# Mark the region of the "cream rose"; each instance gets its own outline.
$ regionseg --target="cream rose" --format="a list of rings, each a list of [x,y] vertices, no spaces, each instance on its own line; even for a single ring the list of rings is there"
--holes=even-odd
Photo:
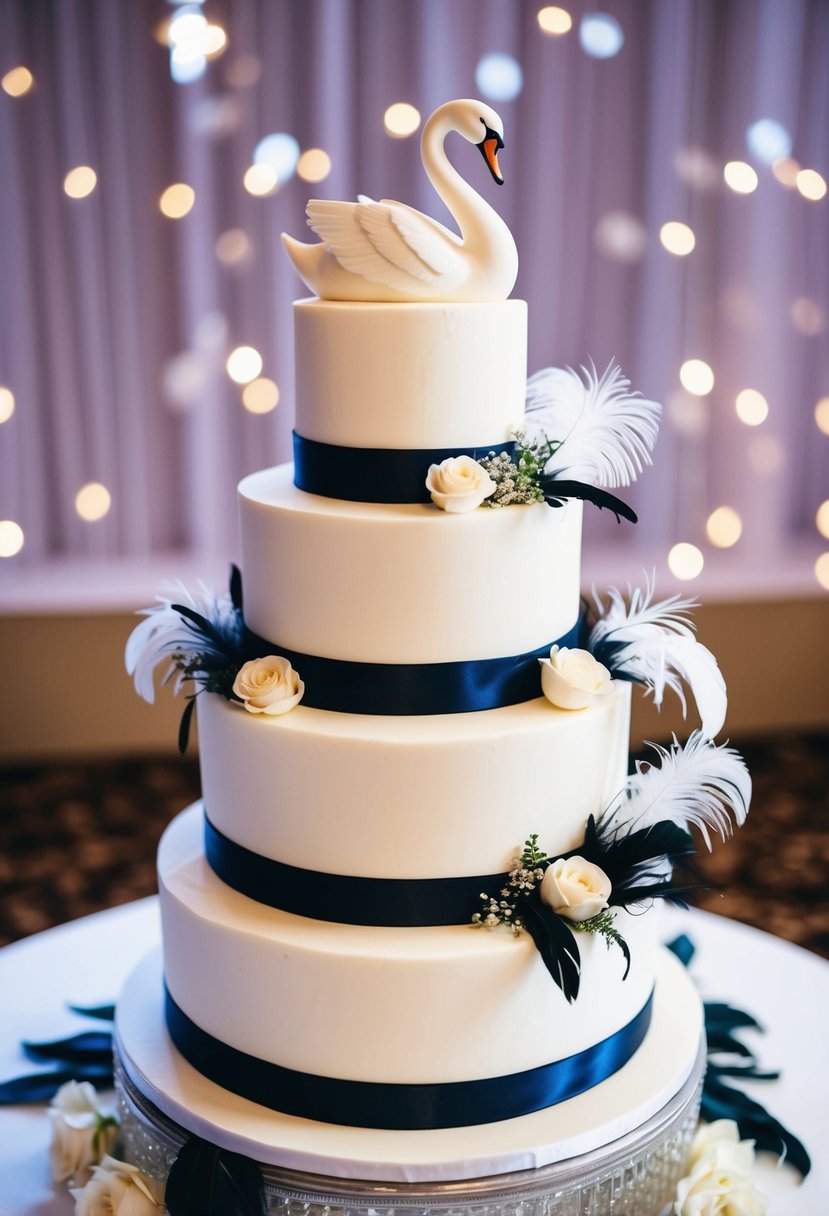
[[[450,513],[464,513],[475,509],[497,489],[496,484],[479,464],[468,455],[447,458],[440,465],[434,464],[430,466],[426,482],[433,501],[441,509]]]
[[[52,1178],[59,1182],[70,1180],[76,1183],[85,1181],[92,1167],[113,1147],[118,1134],[118,1121],[99,1108],[97,1094],[91,1083],[70,1081],[60,1087],[53,1099],[49,1109],[52,1131],[50,1158]]]
[[[540,887],[540,898],[557,913],[567,919],[576,922],[591,918],[607,907],[612,883],[601,868],[583,858],[577,856],[567,859],[561,858],[555,861],[545,870]]]
[[[690,1151],[688,1164],[692,1169],[704,1161],[714,1158],[731,1162],[748,1174],[754,1160],[754,1141],[740,1141],[739,1128],[734,1120],[720,1119],[709,1124],[701,1123],[693,1139]]]
[[[700,1126],[692,1143],[689,1158],[690,1173],[677,1185],[677,1197],[674,1209],[675,1216],[764,1216],[767,1210],[765,1198],[747,1179],[754,1161],[754,1141],[740,1141],[737,1123],[724,1119]]]
[[[273,716],[283,714],[293,709],[302,699],[305,689],[304,683],[285,657],[278,656],[268,656],[246,662],[238,672],[233,684],[233,692],[243,702],[245,709],[252,713],[262,713]]]
[[[82,1189],[71,1189],[75,1201],[75,1216],[158,1216],[163,1210],[163,1199],[161,1187],[135,1167],[106,1156],[101,1163],[95,1167],[91,1180]]]
[[[739,1146],[721,1143],[711,1156],[705,1157],[688,1176],[677,1184],[677,1197],[674,1207],[675,1216],[765,1216],[767,1205],[765,1198],[749,1180],[744,1171],[738,1166],[719,1159],[723,1155],[720,1150],[726,1150],[726,1155]]]
[[[583,709],[597,698],[607,695],[612,691],[612,678],[610,672],[587,651],[554,645],[551,649],[549,658],[538,660],[541,668],[542,691],[547,699],[559,708],[570,710]]]

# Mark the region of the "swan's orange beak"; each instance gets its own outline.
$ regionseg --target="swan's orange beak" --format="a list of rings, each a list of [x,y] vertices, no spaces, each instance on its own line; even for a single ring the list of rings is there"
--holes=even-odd
[[[487,126],[485,138],[477,145],[479,148],[496,183],[500,185],[504,183],[504,179],[500,171],[497,158],[498,151],[504,147],[503,141],[499,135]]]

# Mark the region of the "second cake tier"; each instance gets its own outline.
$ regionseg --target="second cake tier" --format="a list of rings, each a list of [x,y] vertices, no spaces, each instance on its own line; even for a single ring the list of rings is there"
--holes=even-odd
[[[570,631],[578,619],[582,504],[573,500],[556,510],[540,504],[452,515],[425,505],[370,505],[324,498],[295,489],[291,464],[248,475],[239,486],[245,621],[249,628],[278,648],[332,659],[381,664],[424,664],[489,659],[524,654],[549,645]]]

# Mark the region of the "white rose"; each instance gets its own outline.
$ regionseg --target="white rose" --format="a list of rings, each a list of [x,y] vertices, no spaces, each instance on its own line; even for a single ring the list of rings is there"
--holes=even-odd
[[[81,1189],[71,1189],[75,1201],[75,1216],[158,1216],[163,1210],[163,1199],[161,1187],[134,1166],[107,1157],[95,1168],[91,1180]]]
[[[236,675],[233,686],[233,692],[241,700],[248,711],[270,715],[280,715],[293,709],[301,700],[305,690],[304,684],[287,659],[280,656],[268,656],[246,662]]]
[[[680,1181],[677,1187],[677,1197],[674,1207],[675,1216],[763,1216],[767,1211],[767,1204],[764,1197],[748,1179],[744,1170],[721,1159],[740,1146],[720,1141],[710,1156],[703,1158],[690,1175]]]
[[[555,861],[545,870],[540,887],[541,900],[566,919],[576,922],[591,918],[607,907],[611,889],[611,881],[600,867],[580,857],[576,856],[568,859],[561,858]]]
[[[441,509],[450,513],[462,513],[472,511],[496,491],[497,486],[480,464],[467,455],[446,458],[440,465],[434,464],[430,466],[426,482],[433,501]]]
[[[734,1120],[720,1119],[709,1124],[701,1123],[695,1135],[691,1146],[688,1164],[692,1169],[718,1152],[717,1159],[734,1162],[736,1167],[748,1173],[754,1161],[754,1141],[740,1141],[739,1128]]]
[[[612,691],[612,678],[610,672],[587,651],[554,645],[551,649],[549,658],[538,660],[541,667],[542,690],[546,698],[553,704],[562,709],[574,710],[586,708],[595,698],[607,695]]]
[[[118,1134],[118,1123],[113,1117],[104,1113],[99,1107],[97,1094],[91,1083],[70,1081],[60,1087],[52,1101],[49,1111],[52,1128],[52,1139],[50,1147],[50,1161],[53,1180],[61,1182],[68,1180],[79,1183],[88,1177],[90,1169],[113,1147]]]

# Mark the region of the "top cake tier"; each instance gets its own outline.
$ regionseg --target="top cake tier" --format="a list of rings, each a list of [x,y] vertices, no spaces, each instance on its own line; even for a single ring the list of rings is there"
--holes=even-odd
[[[504,443],[524,418],[527,312],[525,301],[511,300],[494,303],[347,303],[308,299],[294,303],[296,366],[296,431],[301,437],[320,443],[356,448],[403,449],[475,448]]]

